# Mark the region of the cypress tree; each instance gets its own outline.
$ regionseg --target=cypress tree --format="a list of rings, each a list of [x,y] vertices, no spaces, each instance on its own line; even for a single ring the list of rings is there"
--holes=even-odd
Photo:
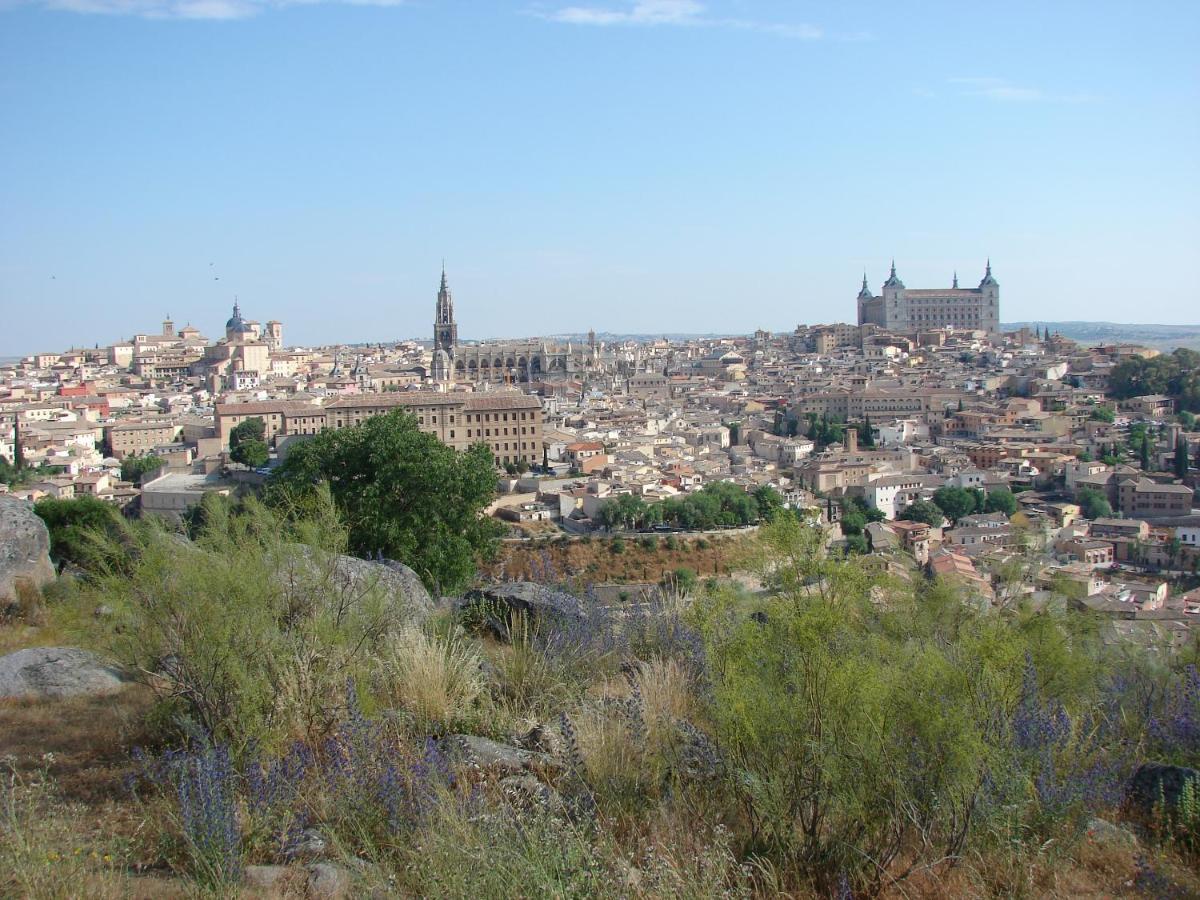
[[[1186,478],[1188,471],[1189,465],[1186,440],[1182,435],[1178,435],[1176,441],[1174,457],[1174,467],[1176,477],[1182,480]]]
[[[1150,448],[1150,441],[1149,434],[1144,432],[1140,452],[1140,456],[1141,468],[1146,472],[1151,471]]]
[[[24,460],[23,449],[21,441],[19,422],[19,413],[15,413],[14,418],[13,433],[14,441],[13,466],[15,470],[20,470],[24,468]]]

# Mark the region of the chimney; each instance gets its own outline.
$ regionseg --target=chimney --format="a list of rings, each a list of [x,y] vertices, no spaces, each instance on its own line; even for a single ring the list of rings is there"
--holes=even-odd
[[[858,449],[858,432],[857,427],[851,425],[847,425],[844,432],[844,448],[847,453],[856,453]]]

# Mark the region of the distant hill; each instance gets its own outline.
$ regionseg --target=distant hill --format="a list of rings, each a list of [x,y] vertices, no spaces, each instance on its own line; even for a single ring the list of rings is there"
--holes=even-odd
[[[1075,321],[1063,322],[1019,322],[1002,324],[1001,328],[1006,331],[1026,327],[1044,330],[1047,326],[1052,331],[1084,344],[1119,343],[1134,343],[1165,351],[1172,350],[1180,346],[1200,351],[1200,325],[1124,324],[1120,323]]]

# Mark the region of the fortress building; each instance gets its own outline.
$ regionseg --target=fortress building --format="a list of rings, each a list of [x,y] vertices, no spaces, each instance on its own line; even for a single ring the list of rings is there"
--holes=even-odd
[[[881,296],[872,295],[865,273],[857,300],[858,324],[874,324],[891,331],[906,332],[948,328],[985,331],[991,334],[999,334],[999,286],[992,274],[989,258],[984,276],[977,288],[960,288],[956,272],[949,289],[908,289],[898,277],[893,259],[889,278],[883,283]]]

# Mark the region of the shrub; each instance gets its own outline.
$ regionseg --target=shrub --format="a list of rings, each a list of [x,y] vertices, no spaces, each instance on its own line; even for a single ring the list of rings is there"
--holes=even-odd
[[[204,522],[194,543],[151,527],[138,534],[129,574],[113,573],[99,578],[83,599],[110,605],[114,614],[100,623],[88,622],[82,637],[109,653],[153,689],[167,708],[179,712],[179,733],[200,732],[228,745],[237,756],[253,742],[272,746],[295,737],[317,740],[336,722],[343,704],[346,678],[367,675],[369,660],[385,647],[387,637],[409,621],[403,604],[371,583],[352,582],[337,575],[335,552],[345,536],[327,500],[320,519],[288,528],[264,507],[252,501],[237,512],[215,498],[206,500]]]

